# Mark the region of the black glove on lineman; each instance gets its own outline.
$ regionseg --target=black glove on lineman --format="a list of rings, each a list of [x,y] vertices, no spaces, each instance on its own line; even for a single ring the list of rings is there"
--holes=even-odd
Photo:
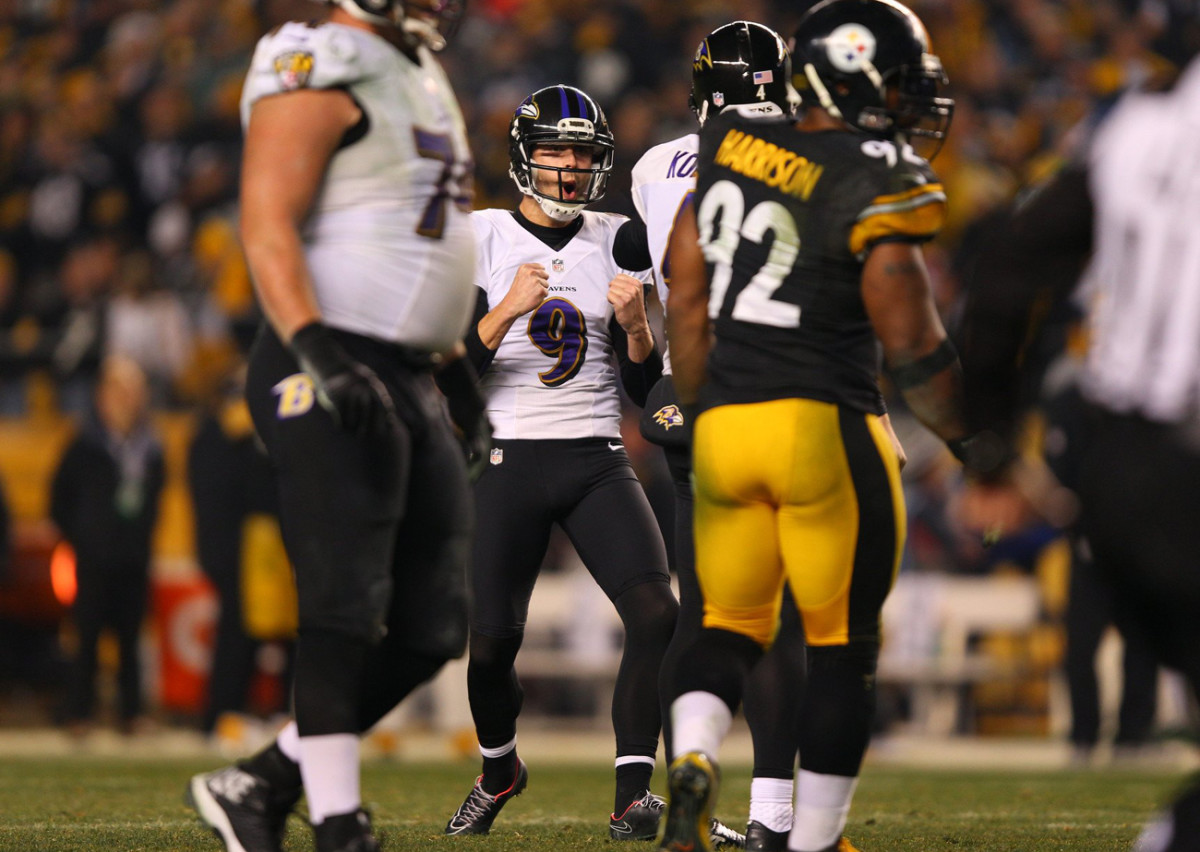
[[[399,422],[393,401],[386,387],[373,370],[350,356],[324,325],[315,321],[296,331],[289,345],[302,370],[312,378],[317,400],[341,428],[360,436],[399,428]]]
[[[475,482],[486,468],[492,436],[491,425],[486,413],[486,405],[478,390],[475,370],[467,358],[461,357],[449,363],[435,376],[438,387],[446,397],[451,418],[462,434],[462,439],[467,460],[468,475],[471,482]]]

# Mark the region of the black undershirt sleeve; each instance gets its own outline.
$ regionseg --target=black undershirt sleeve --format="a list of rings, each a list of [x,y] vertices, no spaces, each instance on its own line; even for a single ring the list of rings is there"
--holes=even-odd
[[[663,364],[657,345],[643,363],[636,363],[629,359],[627,334],[614,316],[609,327],[614,349],[617,356],[622,385],[629,398],[639,407],[643,407],[651,389],[662,376]]]
[[[474,312],[468,329],[464,337],[464,342],[467,352],[467,356],[478,375],[482,376],[489,367],[497,351],[490,349],[484,344],[479,335],[478,328],[479,323],[488,311],[488,302],[487,293],[481,288],[477,288],[477,297]]]
[[[1023,404],[1017,373],[1049,310],[1072,293],[1092,248],[1093,207],[1086,170],[1081,165],[1067,167],[1022,202],[982,247],[967,281],[967,298],[958,336],[966,392],[967,420],[972,430],[993,429],[1002,432],[1012,428]]]
[[[642,271],[650,269],[653,265],[648,244],[648,239],[645,225],[638,219],[628,219],[618,230],[612,246],[612,257],[619,267],[627,270]]]

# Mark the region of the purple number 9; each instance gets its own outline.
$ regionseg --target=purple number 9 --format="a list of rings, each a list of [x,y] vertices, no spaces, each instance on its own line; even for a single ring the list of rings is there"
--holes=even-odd
[[[540,380],[548,387],[556,387],[568,381],[576,375],[584,363],[587,349],[586,323],[582,312],[566,299],[555,297],[543,301],[531,315],[528,326],[528,335],[532,343],[545,355],[557,359],[552,369],[539,373]]]

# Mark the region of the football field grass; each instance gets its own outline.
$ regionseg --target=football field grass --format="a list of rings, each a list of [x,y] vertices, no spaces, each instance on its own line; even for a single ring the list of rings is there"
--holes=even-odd
[[[868,767],[860,784],[846,833],[863,852],[1069,852],[1127,851],[1140,826],[1177,781],[1171,775],[1130,772],[1076,772],[962,771]],[[72,852],[217,852],[222,848],[182,804],[182,790],[190,773],[216,767],[217,760],[175,759],[135,760],[93,757],[10,758],[0,761],[0,850]],[[611,807],[611,772],[595,765],[533,765],[527,792],[509,803],[488,837],[445,838],[440,831],[470,786],[476,770],[473,763],[412,763],[383,761],[364,764],[363,793],[386,851],[463,850],[467,852],[539,852],[615,848],[607,838],[607,812]],[[749,788],[749,769],[733,766],[725,774],[718,814],[732,825],[744,826]],[[311,834],[298,817],[290,819],[287,850],[312,850]],[[661,769],[654,782],[662,793]]]

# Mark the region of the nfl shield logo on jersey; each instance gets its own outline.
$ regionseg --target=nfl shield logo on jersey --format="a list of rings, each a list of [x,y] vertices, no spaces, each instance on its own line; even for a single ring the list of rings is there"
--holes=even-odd
[[[500,465],[503,461],[503,449],[499,448],[492,448],[490,452],[490,465]]]
[[[560,274],[564,272],[565,266],[563,259],[559,258],[555,258],[552,262],[552,268],[554,272]]]
[[[712,96],[712,100],[714,105],[719,108],[724,106],[725,100],[723,92],[713,92]]]

